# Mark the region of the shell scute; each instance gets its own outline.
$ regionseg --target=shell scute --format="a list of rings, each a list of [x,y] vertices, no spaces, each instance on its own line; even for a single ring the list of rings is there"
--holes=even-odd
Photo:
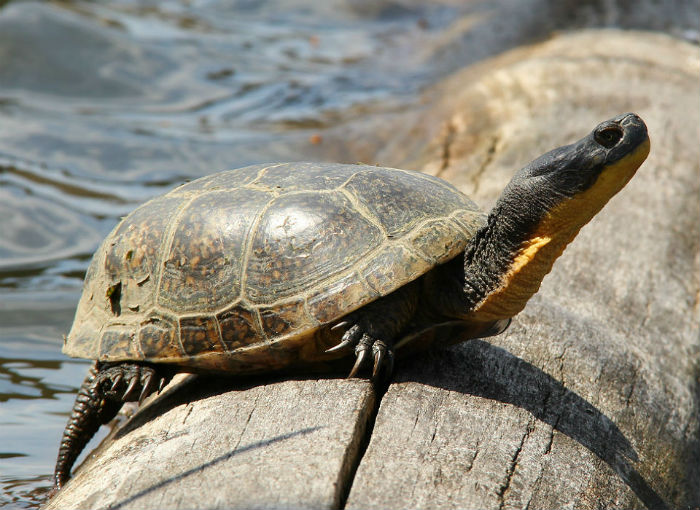
[[[414,280],[424,273],[430,266],[413,252],[401,244],[391,244],[369,259],[367,263],[357,271],[377,296],[384,296],[396,289],[398,281],[406,283]],[[401,260],[401,265],[395,262]]]
[[[320,163],[287,163],[270,167],[263,171],[253,183],[258,186],[277,189],[284,192],[295,191],[330,190],[339,187],[349,179],[348,168],[341,166],[336,166]]]
[[[160,316],[152,315],[140,325],[138,336],[138,343],[143,359],[156,359],[161,358],[166,359],[183,357],[184,353],[179,344],[178,337],[178,324],[173,320],[169,318]]]
[[[168,193],[165,197],[171,197],[179,195],[186,195],[190,196],[209,191],[216,190],[233,190],[244,186],[250,183],[256,179],[260,172],[272,165],[259,164],[232,170],[224,171],[205,176],[180,186]]]
[[[482,226],[486,223],[487,215],[479,210],[468,210],[458,209],[451,215],[451,219],[455,221],[460,226],[462,231],[469,234],[468,239]]]
[[[101,336],[100,345],[100,351],[103,353],[109,353],[109,359],[139,359],[143,356],[137,349],[134,340],[137,331],[135,326],[129,326],[109,325],[104,330]]]
[[[194,317],[185,317],[180,319],[180,337],[183,348],[188,356],[193,356],[200,353],[224,352],[223,344],[219,333],[219,329],[215,317],[205,317],[198,316]]]
[[[380,295],[373,289],[367,283],[357,272],[353,272],[341,278],[328,282],[315,288],[313,293],[307,299],[309,313],[321,324],[330,322],[342,316],[349,310],[353,310],[357,308],[368,299],[378,298]]]
[[[345,186],[356,195],[362,197],[362,202],[383,225],[388,235],[396,237],[402,236],[417,224],[431,218],[446,216],[457,208],[465,208],[465,204],[470,204],[470,209],[477,210],[477,207],[446,182],[420,173],[403,171],[386,172],[385,169],[378,168],[359,172],[350,179]]]
[[[452,222],[444,219],[429,221],[425,223],[410,234],[409,241],[414,251],[430,264],[438,264],[446,261],[453,257],[463,249],[467,241],[466,237],[462,229]],[[442,248],[436,251],[436,247]]]
[[[268,338],[272,338],[281,337],[303,328],[310,323],[310,319],[305,310],[305,305],[303,299],[268,307],[261,307],[259,310],[264,334]]]
[[[299,192],[276,198],[262,216],[251,240],[251,252],[246,268],[246,297],[255,303],[268,303],[306,292],[320,282],[349,267],[383,241],[382,232],[359,212],[344,194],[337,192],[326,193],[310,192]]]
[[[261,336],[261,332],[258,326],[255,312],[248,308],[240,305],[237,305],[220,313],[216,316],[220,326],[222,336],[222,340],[228,352],[230,352],[247,345],[260,341]]]
[[[172,240],[164,258],[163,272],[158,293],[158,305],[180,313],[193,313],[212,312],[225,306],[241,293],[241,278],[246,237],[255,220],[272,196],[262,191],[240,188],[230,191],[217,191],[206,193],[193,199],[181,212],[172,235]]]
[[[101,246],[100,251],[104,252],[103,257],[103,270],[97,270],[87,281],[100,288],[91,289],[95,297],[99,298],[98,304],[107,312],[115,313],[114,300],[110,301],[109,288],[120,284],[119,297],[124,306],[119,306],[120,313],[128,314],[130,309],[134,312],[150,308],[153,304],[154,290],[160,268],[160,249],[167,231],[168,223],[182,205],[182,201],[160,197],[137,209],[123,220]]]

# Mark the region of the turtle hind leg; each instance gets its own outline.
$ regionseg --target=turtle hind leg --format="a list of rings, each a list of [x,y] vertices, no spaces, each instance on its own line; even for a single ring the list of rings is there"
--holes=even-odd
[[[99,372],[95,378],[95,383],[100,393],[107,399],[117,401],[121,404],[134,401],[141,403],[144,399],[155,391],[160,392],[176,372],[171,367],[129,362],[121,362],[119,363],[101,363]]]
[[[54,474],[54,483],[56,488],[60,489],[70,477],[71,468],[82,450],[103,423],[110,421],[119,411],[121,404],[115,401],[105,400],[99,394],[95,380],[99,370],[99,363],[96,362],[90,369],[78,392],[69,420],[64,431],[60,446]]]
[[[71,415],[63,434],[54,474],[55,489],[60,489],[70,478],[71,468],[85,446],[95,434],[101,425],[111,421],[125,402],[138,400],[140,401],[156,390],[160,391],[174,375],[174,371],[167,369],[157,370],[153,366],[134,363],[124,363],[112,364],[96,362],[90,369],[78,392]]]

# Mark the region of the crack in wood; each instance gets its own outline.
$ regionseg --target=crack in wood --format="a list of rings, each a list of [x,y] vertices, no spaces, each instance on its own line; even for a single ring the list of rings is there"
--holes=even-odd
[[[188,403],[187,406],[187,412],[185,416],[182,421],[183,425],[184,424],[192,412],[193,411],[193,407],[191,403]]]
[[[632,369],[631,382],[628,390],[626,396],[626,407],[630,408],[632,397],[636,388],[638,376],[638,369],[636,365],[632,365]]]
[[[469,176],[473,186],[472,193],[476,195],[479,189],[481,180],[487,169],[493,161],[497,146],[499,142],[499,137],[495,135],[490,138],[490,142],[483,162],[475,172]]]
[[[509,491],[511,483],[518,461],[520,455],[523,449],[525,442],[535,427],[531,418],[527,424],[525,433],[522,437],[520,442],[512,457],[506,473],[506,478],[502,485],[499,488],[497,494],[499,502],[499,510],[505,508],[506,493]]]
[[[334,508],[341,510],[345,508],[353,485],[358,468],[367,450],[373,432],[381,401],[388,388],[387,384],[383,388],[374,387],[372,402],[365,402],[363,408],[369,408],[364,420],[360,417],[356,422],[351,442],[347,449],[340,469],[337,487],[336,504]]]
[[[451,153],[451,148],[456,136],[456,125],[453,120],[449,120],[445,125],[443,139],[441,145],[441,152],[440,156],[441,164],[435,176],[440,177],[443,172],[449,167],[452,154]]]

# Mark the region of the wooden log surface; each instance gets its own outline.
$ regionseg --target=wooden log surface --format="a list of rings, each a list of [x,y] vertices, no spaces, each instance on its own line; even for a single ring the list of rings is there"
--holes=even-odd
[[[66,488],[51,501],[48,508],[296,508],[302,500],[309,508],[336,508],[347,491],[351,471],[356,464],[368,420],[374,411],[375,397],[373,387],[365,380],[301,380],[278,382],[228,384],[223,392],[220,380],[186,376],[156,400],[146,405],[92,455]]]
[[[473,341],[397,363],[395,381],[379,396],[365,380],[317,379],[239,383],[199,379],[172,388],[138,412],[78,470],[73,480],[48,503],[47,508],[600,508],[676,508],[700,504],[698,301],[700,284],[699,111],[697,80],[700,69],[697,47],[666,36],[642,32],[590,31],[565,35],[479,63],[449,78],[426,97],[430,107],[420,125],[440,128],[433,140],[403,139],[382,154],[381,164],[422,169],[452,181],[488,208],[515,170],[545,151],[584,136],[597,122],[626,111],[636,111],[648,122],[653,153],[628,186],[582,232],[543,283],[542,288],[503,336]],[[424,143],[407,158],[400,146]]]
[[[653,145],[650,158],[624,190],[582,232],[559,261],[541,289],[504,335],[483,341],[471,341],[399,367],[396,381],[383,397],[369,447],[358,470],[346,508],[389,508],[398,500],[403,508],[655,508],[693,506],[700,502],[698,431],[698,290],[700,150],[697,48],[653,34],[589,31],[515,51],[454,76],[437,92],[453,101],[445,110],[445,128],[420,166],[451,181],[483,203],[493,202],[512,174],[515,161],[527,161],[549,147],[577,138],[581,127],[623,111],[635,110],[647,120]]]

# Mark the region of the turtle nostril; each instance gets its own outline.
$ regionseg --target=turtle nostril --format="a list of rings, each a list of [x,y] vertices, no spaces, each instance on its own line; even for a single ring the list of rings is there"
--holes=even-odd
[[[594,139],[600,144],[607,148],[612,148],[623,138],[623,130],[618,124],[607,124],[596,129],[594,133]]]

